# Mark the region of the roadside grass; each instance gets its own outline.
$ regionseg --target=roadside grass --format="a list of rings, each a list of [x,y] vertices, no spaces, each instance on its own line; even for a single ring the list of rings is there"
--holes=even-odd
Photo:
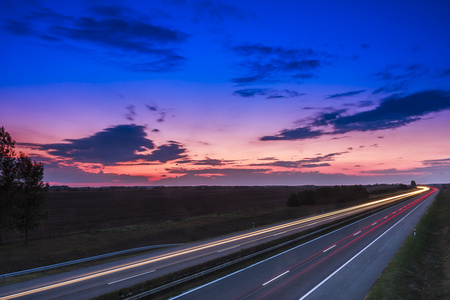
[[[420,221],[416,227],[416,236],[412,232],[397,253],[380,276],[366,297],[366,300],[393,299],[450,299],[450,190],[446,189],[440,191],[427,213]]]

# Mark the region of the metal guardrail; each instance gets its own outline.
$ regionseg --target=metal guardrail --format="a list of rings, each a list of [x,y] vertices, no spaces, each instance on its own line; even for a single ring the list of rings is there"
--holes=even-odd
[[[154,249],[171,247],[176,246],[183,245],[181,244],[165,244],[161,245],[155,245],[135,248],[114,252],[101,255],[94,256],[56,264],[25,270],[9,273],[4,274],[0,274],[0,279],[3,279],[4,283],[6,282],[6,278],[38,272],[44,271],[44,275],[48,269],[49,270],[55,269],[61,267],[78,264],[99,259],[108,258],[114,256],[130,253]]]

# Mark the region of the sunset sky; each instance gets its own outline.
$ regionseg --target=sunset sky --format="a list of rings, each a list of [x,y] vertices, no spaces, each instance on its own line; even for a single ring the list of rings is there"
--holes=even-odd
[[[0,122],[16,141],[16,149],[45,164],[45,181],[55,185],[86,186],[135,185],[267,185],[410,183],[444,183],[450,181],[450,1],[407,0],[403,1],[320,1],[283,0],[215,1],[210,0],[94,1],[81,0],[51,1],[1,0],[0,19]]]

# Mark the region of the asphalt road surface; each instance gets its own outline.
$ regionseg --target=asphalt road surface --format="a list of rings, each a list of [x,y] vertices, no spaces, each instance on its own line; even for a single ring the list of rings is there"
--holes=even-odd
[[[414,227],[426,211],[437,193],[432,189],[427,194],[399,204],[307,243],[301,245],[227,276],[172,298],[185,300],[190,299],[363,299],[385,267],[396,253],[408,235],[413,231]]]
[[[46,276],[32,280],[0,287],[0,299],[87,299],[144,281],[219,257],[249,247],[304,230],[385,204],[401,200],[408,196],[396,196],[366,204],[340,210],[281,224],[255,229],[205,241],[158,251],[121,260],[50,276]],[[288,268],[288,264],[277,263],[267,268],[264,274],[269,274],[269,279],[278,276],[283,272],[290,271],[281,276],[284,280],[291,277],[297,273]],[[327,238],[321,238],[317,242],[304,245],[300,253],[312,253],[316,250],[303,251],[303,249],[317,249],[321,244],[325,245],[323,249],[330,243]],[[250,279],[259,277],[248,276],[240,284],[245,291],[248,287],[252,287],[258,282]],[[331,249],[314,258],[317,262],[330,253],[334,253],[335,249]],[[365,240],[374,235],[373,230],[366,233],[358,235]],[[277,279],[263,286],[265,290],[282,281]],[[350,244],[345,248],[352,249],[358,249],[359,242]],[[290,258],[285,261],[292,261],[293,265],[303,254],[294,258]],[[347,227],[338,232],[342,235],[349,230],[354,227]],[[284,288],[280,288],[273,292],[274,294],[287,290]],[[336,244],[333,248],[340,249],[341,245]],[[317,281],[307,279],[312,285]],[[262,291],[257,291],[251,295],[256,295]],[[327,261],[338,261],[334,258]],[[401,214],[396,214],[390,220]],[[308,260],[307,264],[314,265]],[[347,251],[339,251],[345,253],[351,253]],[[217,299],[217,294],[212,296]],[[330,236],[336,236],[335,232]],[[302,262],[301,268],[305,268]],[[346,238],[345,242],[351,240]],[[233,285],[232,290],[236,290]],[[231,299],[227,297],[222,299]]]

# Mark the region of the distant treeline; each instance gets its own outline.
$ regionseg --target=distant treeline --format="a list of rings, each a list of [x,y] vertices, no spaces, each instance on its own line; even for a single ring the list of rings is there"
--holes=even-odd
[[[416,185],[414,181],[412,181],[411,186],[409,186],[405,184],[399,184],[391,186],[383,186],[376,188],[372,189],[370,193],[373,194],[381,194],[393,192],[400,190],[408,190],[412,188],[416,188]]]
[[[287,201],[287,207],[295,207],[303,205],[334,204],[343,203],[352,201],[361,200],[365,199],[369,197],[369,193],[364,186],[358,185],[352,186],[339,186],[323,187],[312,190],[304,190],[290,195]]]

